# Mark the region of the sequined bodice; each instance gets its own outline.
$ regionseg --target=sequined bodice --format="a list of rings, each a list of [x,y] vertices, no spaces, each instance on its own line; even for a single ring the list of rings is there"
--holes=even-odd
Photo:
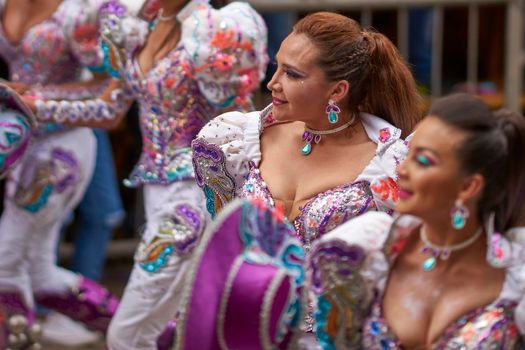
[[[10,80],[30,84],[51,84],[67,82],[76,78],[80,64],[79,60],[73,53],[72,48],[75,44],[71,42],[74,31],[68,32],[67,22],[79,22],[78,17],[82,15],[77,11],[82,9],[71,4],[75,1],[63,0],[55,12],[48,18],[31,27],[24,35],[18,44],[12,43],[7,39],[2,25],[0,29],[0,53],[10,66]],[[89,54],[93,57],[84,57],[83,59],[92,60],[94,64],[100,63],[97,54],[98,48]],[[0,1],[0,16],[3,16],[4,1]],[[80,24],[75,30],[82,29]],[[82,52],[87,54],[86,49]]]
[[[78,67],[78,63],[70,54],[66,37],[61,28],[61,25],[55,17],[51,16],[28,30],[19,43],[15,44],[10,43],[5,34],[3,26],[0,27],[0,52],[4,59],[8,62],[10,70],[10,80],[30,84],[36,84],[59,83],[73,80],[76,75],[76,70]]]
[[[126,184],[130,186],[135,186],[141,183],[169,184],[175,181],[193,178],[193,167],[191,161],[190,144],[204,124],[212,117],[219,113],[219,109],[206,100],[200,91],[196,80],[191,77],[191,63],[186,56],[183,45],[179,45],[164,58],[158,61],[147,73],[143,73],[137,63],[136,56],[130,56],[126,64],[125,78],[132,95],[140,104],[140,125],[142,133],[143,151],[140,160]]]
[[[517,348],[521,341],[514,318],[514,313],[517,303],[506,299],[499,299],[489,305],[479,308],[463,316],[448,327],[442,337],[433,345],[432,349],[441,350],[480,349],[480,350],[497,349],[508,350]],[[400,350],[404,348],[390,329],[383,316],[381,303],[377,300],[373,304],[371,312],[364,325],[363,336],[363,348],[371,350],[385,350],[389,349]]]
[[[0,26],[0,53],[9,66],[10,80],[31,85],[40,84],[44,85],[65,83],[76,80],[82,66],[96,66],[101,64],[97,42],[84,43],[79,39],[85,31],[98,32],[93,23],[88,23],[85,19],[91,19],[86,8],[86,4],[75,0],[63,0],[54,13],[49,17],[30,28],[24,35],[18,43],[11,43],[6,36],[2,22]],[[41,125],[36,134],[46,133],[50,131],[65,128],[51,125]],[[0,18],[3,17],[4,1],[0,1]]]
[[[351,183],[342,185],[318,194],[310,199],[305,205],[300,208],[300,214],[292,221],[298,235],[307,249],[311,242],[340,225],[344,222],[369,210],[376,209],[369,183],[365,181],[358,181]],[[259,198],[273,206],[274,200],[256,165],[251,161],[249,173],[241,191],[240,196],[246,198]]]

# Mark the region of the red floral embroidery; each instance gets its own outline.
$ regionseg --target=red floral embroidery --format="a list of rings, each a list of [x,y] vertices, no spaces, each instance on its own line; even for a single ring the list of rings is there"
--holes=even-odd
[[[74,33],[74,37],[76,41],[83,42],[98,41],[98,29],[96,25],[92,24],[83,24],[81,25],[77,25],[75,28]]]
[[[219,71],[224,72],[230,71],[233,67],[235,62],[235,56],[220,52],[215,55],[214,63],[213,61],[212,66]]]
[[[379,194],[381,201],[386,201],[390,196],[395,203],[398,199],[398,185],[396,181],[390,177],[385,180],[381,180],[375,185],[371,185],[372,191]]]
[[[383,143],[387,142],[391,137],[391,133],[389,128],[384,128],[379,131],[379,140]]]
[[[389,255],[396,255],[400,252],[401,252],[405,245],[407,240],[405,239],[407,238],[402,238],[404,239],[400,239],[392,244],[390,247],[389,252],[388,250]]]
[[[211,45],[220,49],[223,50],[230,48],[234,46],[235,36],[235,32],[232,30],[227,30],[223,31],[217,31],[211,41]]]
[[[210,43],[213,46],[221,50],[229,50],[238,48],[246,50],[252,50],[253,46],[249,40],[245,40],[242,42],[237,41],[236,34],[234,30],[230,29],[231,30],[227,30],[216,32]]]

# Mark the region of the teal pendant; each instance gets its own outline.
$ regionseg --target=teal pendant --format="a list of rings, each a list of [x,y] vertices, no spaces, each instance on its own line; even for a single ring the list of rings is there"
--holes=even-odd
[[[433,257],[430,257],[423,262],[422,267],[424,271],[429,271],[434,269],[436,265],[436,258],[432,256]]]
[[[306,156],[310,154],[312,149],[312,145],[309,143],[307,143],[302,147],[301,152],[303,156]]]
[[[464,228],[466,224],[466,220],[464,216],[458,211],[453,214],[452,221],[452,225],[455,229],[459,230]]]
[[[338,122],[338,117],[337,113],[333,112],[335,111],[330,111],[328,117],[330,123],[334,124]]]

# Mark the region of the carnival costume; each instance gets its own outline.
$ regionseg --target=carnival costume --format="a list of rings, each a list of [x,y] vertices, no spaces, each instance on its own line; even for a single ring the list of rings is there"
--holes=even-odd
[[[23,348],[35,340],[30,330],[33,318],[32,309],[36,302],[61,312],[97,330],[105,331],[119,301],[100,285],[55,265],[56,246],[64,216],[76,206],[83,195],[92,175],[96,145],[92,131],[86,128],[70,128],[48,124],[39,124],[33,131],[33,136],[22,159],[11,171],[7,179],[3,213],[0,222],[0,313],[4,316],[0,325],[0,347]],[[56,88],[52,85],[77,81],[81,67],[100,68],[102,56],[97,44],[98,33],[96,12],[83,0],[64,0],[50,17],[31,27],[18,43],[10,43],[0,25],[0,53],[10,67],[10,80],[34,87],[34,93],[47,98],[51,97],[72,100],[94,96],[101,88],[76,90]],[[0,1],[0,13],[5,9],[5,1]]]
[[[209,350],[228,349],[296,349],[302,316],[305,312],[304,263],[305,252],[295,234],[293,226],[288,223],[281,212],[260,200],[237,200],[228,205],[207,228],[193,255],[182,303],[181,313],[177,325],[176,349],[205,349]]]
[[[266,185],[258,167],[261,159],[260,138],[262,132],[276,122],[272,114],[272,105],[262,111],[249,113],[231,112],[221,115],[206,125],[192,145],[197,184],[202,188],[206,196],[208,210],[213,217],[230,201],[235,197],[260,199],[271,206],[275,206],[275,201]],[[390,211],[397,198],[396,167],[407,155],[407,145],[400,137],[402,131],[377,117],[366,113],[360,113],[360,119],[370,140],[377,144],[376,152],[372,159],[354,181],[315,195],[302,207],[299,215],[291,222],[307,253],[315,240],[346,221],[371,210]],[[306,320],[304,329],[309,332],[315,328],[311,309],[305,314]],[[308,335],[301,340],[301,346],[310,347],[313,341]]]
[[[193,159],[197,182],[206,194],[208,212],[214,215],[228,202],[235,197],[252,198],[259,198],[273,206],[274,200],[265,183],[258,168],[261,159],[260,142],[261,133],[275,122],[272,115],[272,105],[259,112],[244,113],[236,112],[229,112],[218,117],[206,125],[192,145],[194,153]],[[314,196],[301,208],[301,213],[291,222],[307,250],[313,241],[344,222],[369,210],[390,211],[397,198],[396,165],[406,157],[407,148],[405,142],[400,137],[402,131],[387,122],[373,115],[361,113],[360,118],[368,136],[377,146],[375,155],[354,181],[339,186]]]
[[[81,103],[65,103],[61,101],[36,101],[37,117],[41,119],[49,118],[99,120],[115,118],[127,105],[128,100],[136,99],[139,103],[143,150],[139,162],[124,184],[131,187],[144,186],[144,196],[146,220],[141,242],[136,252],[134,267],[118,310],[112,322],[108,335],[108,344],[111,349],[154,349],[156,339],[177,312],[189,257],[200,237],[207,221],[204,196],[195,183],[190,144],[204,124],[224,108],[245,108],[251,106],[250,95],[263,78],[266,65],[266,29],[261,18],[247,3],[232,3],[217,11],[205,0],[195,0],[190,2],[174,17],[163,17],[158,13],[150,23],[126,14],[126,9],[118,3],[110,2],[105,5],[102,32],[107,67],[111,74],[123,80],[122,88],[112,92],[112,102],[107,103],[100,99],[88,100]],[[148,72],[143,72],[138,64],[137,53],[143,47],[147,33],[161,20],[177,20],[182,25],[180,42],[163,58],[157,61]]]
[[[310,285],[316,296],[317,337],[324,349],[346,349],[361,348],[375,350],[391,349],[396,350],[404,348],[392,332],[383,315],[382,300],[389,272],[407,237],[422,223],[418,218],[403,215],[396,220],[383,213],[368,213],[341,226],[323,237],[314,246],[308,263]],[[519,229],[510,230],[504,235],[493,232],[493,221],[489,219],[484,228],[487,233],[487,260],[490,265],[507,270],[501,293],[493,302],[475,309],[452,322],[431,347],[436,350],[463,349],[519,349],[525,333],[525,253],[523,244],[518,241]]]

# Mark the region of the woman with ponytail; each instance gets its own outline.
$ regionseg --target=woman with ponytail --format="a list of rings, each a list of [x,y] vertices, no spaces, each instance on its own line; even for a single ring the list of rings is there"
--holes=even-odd
[[[365,212],[378,210],[390,212],[397,197],[395,168],[408,151],[402,138],[410,133],[420,118],[420,97],[410,70],[392,43],[381,34],[365,31],[355,20],[333,13],[321,12],[309,15],[298,22],[289,36],[284,40],[276,56],[277,70],[267,86],[272,93],[272,103],[262,111],[249,113],[231,112],[218,116],[204,127],[192,145],[197,184],[202,187],[207,199],[207,209],[214,217],[233,197],[258,198],[271,207],[277,207],[294,227],[306,251],[315,240],[344,222]],[[307,329],[311,330],[314,322],[311,313],[307,318]]]
[[[397,196],[395,189],[395,168],[398,161],[404,157],[406,147],[401,137],[409,134],[420,117],[420,99],[410,70],[392,43],[381,34],[365,31],[355,20],[333,13],[321,12],[309,15],[298,22],[289,36],[284,40],[276,57],[277,70],[267,86],[272,93],[272,103],[262,111],[249,113],[231,112],[219,116],[205,126],[193,144],[193,160],[198,184],[203,188],[207,198],[207,208],[213,216],[234,197],[262,198],[267,204],[281,206],[307,248],[313,240],[349,219],[370,210],[390,211]]]
[[[411,141],[409,156],[399,167],[399,200],[394,208],[401,215],[396,219],[381,213],[370,213],[339,227],[319,240],[312,250],[310,266],[318,302],[343,300],[341,291],[356,278],[363,278],[369,287],[363,295],[360,313],[370,313],[357,324],[348,319],[339,322],[333,329],[351,329],[355,331],[332,332],[326,327],[316,330],[326,349],[335,344],[350,344],[350,340],[361,343],[360,348],[375,349],[428,349],[516,349],[522,343],[525,332],[525,253],[520,237],[525,197],[525,163],[521,160],[525,146],[525,119],[508,111],[493,112],[478,98],[465,94],[457,94],[437,100],[431,108],[429,114],[419,125]],[[338,273],[329,274],[329,264],[318,264],[336,246],[339,252],[330,256],[331,263],[342,262],[348,251],[360,250],[362,264],[348,273],[340,263]],[[331,320],[335,314],[348,313],[345,304],[332,302],[320,319]],[[364,234],[375,239],[368,241],[362,238]],[[362,325],[363,340],[358,337]]]

